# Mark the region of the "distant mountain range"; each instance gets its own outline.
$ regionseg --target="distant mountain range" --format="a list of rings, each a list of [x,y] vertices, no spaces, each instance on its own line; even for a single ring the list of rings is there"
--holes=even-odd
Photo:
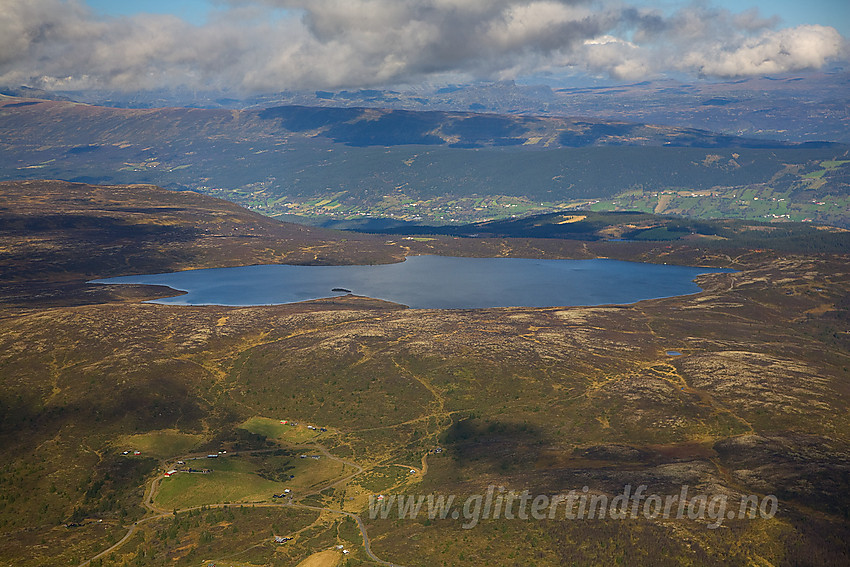
[[[46,100],[5,96],[0,99],[0,106],[4,111],[0,125],[13,142],[16,134],[25,142],[37,138],[52,145],[86,146],[92,151],[94,146],[124,142],[130,133],[136,143],[160,143],[193,137],[220,138],[233,141],[274,137],[283,139],[320,138],[354,147],[412,145],[475,148],[495,146],[522,146],[527,149],[600,146],[654,146],[720,148],[777,148],[830,146],[832,142],[792,142],[733,136],[685,127],[651,125],[615,120],[489,114],[472,112],[418,111],[346,107],[315,107],[294,105],[242,110],[164,108],[154,109],[125,109],[85,105],[69,101]]]
[[[55,179],[108,184],[150,183],[172,189],[191,190],[229,199],[269,215],[292,214],[320,219],[381,216],[410,221],[462,223],[584,206],[708,217],[770,218],[847,224],[850,207],[850,147],[830,142],[795,143],[726,135],[690,128],[596,119],[367,108],[286,106],[240,110],[168,108],[126,109],[4,95],[0,100],[0,179]]]
[[[491,83],[425,86],[413,88],[291,92],[274,93],[244,97],[232,92],[185,90],[131,92],[92,91],[82,92],[46,92],[24,87],[0,89],[1,94],[80,101],[98,105],[131,108],[187,107],[240,109],[292,105],[338,107],[363,107],[423,111],[467,111],[514,115],[580,117],[701,129],[728,135],[787,141],[829,141],[850,143],[850,70],[836,66],[828,71],[724,81],[696,80],[687,82],[669,79],[620,84],[605,82],[568,86],[523,85],[508,81]]]

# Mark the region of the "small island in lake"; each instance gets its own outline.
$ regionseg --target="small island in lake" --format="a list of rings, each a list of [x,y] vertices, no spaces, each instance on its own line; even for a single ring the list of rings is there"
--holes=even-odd
[[[335,292],[352,293],[352,291],[344,288],[334,288],[330,291]]]

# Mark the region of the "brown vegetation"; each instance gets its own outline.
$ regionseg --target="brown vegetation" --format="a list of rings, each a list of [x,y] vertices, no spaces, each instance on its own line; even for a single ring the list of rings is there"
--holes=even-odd
[[[161,473],[161,463],[145,455],[126,457],[114,443],[123,436],[167,429],[203,436],[202,452],[223,446],[268,447],[266,440],[237,429],[247,418],[258,415],[324,425],[336,432],[325,442],[330,452],[366,467],[362,483],[377,488],[390,481],[399,493],[474,494],[493,484],[544,495],[583,487],[614,495],[626,484],[647,484],[658,493],[674,492],[679,484],[731,494],[777,494],[782,508],[775,519],[729,522],[717,531],[690,521],[485,522],[471,531],[450,520],[368,520],[374,553],[402,565],[725,564],[844,564],[848,556],[846,520],[850,509],[850,382],[847,331],[850,283],[846,256],[786,256],[651,245],[593,248],[577,242],[441,240],[404,244],[414,250],[461,254],[595,255],[607,249],[639,260],[723,263],[744,270],[702,277],[702,294],[617,306],[535,309],[411,310],[359,297],[254,308],[178,307],[137,303],[150,289],[88,293],[84,278],[133,272],[268,261],[391,261],[408,251],[383,239],[332,240],[329,233],[276,224],[221,202],[148,188],[91,188],[58,183],[3,185],[2,216],[22,219],[24,228],[3,235],[5,283],[28,287],[0,310],[0,484],[0,561],[26,565],[58,565],[90,557],[124,535],[127,526],[147,513],[140,505],[146,481]],[[356,529],[338,520],[317,522],[313,513],[290,511],[260,511],[218,512],[146,524],[145,533],[117,552],[116,563],[193,565],[213,552],[220,533],[248,549],[244,562],[291,564],[340,540],[360,546]],[[308,530],[296,552],[275,553],[268,522]],[[416,466],[437,445],[446,452],[428,457],[426,473],[399,480],[386,469],[400,462]],[[339,506],[359,482],[310,497],[325,507]],[[156,222],[150,232],[102,241],[130,222],[133,227]],[[55,219],[43,230],[27,230],[27,216]],[[137,191],[151,202],[136,201],[137,213],[118,197]],[[48,210],[66,191],[70,196],[62,212]],[[95,219],[86,226],[64,224],[67,217]],[[228,236],[226,230],[237,227],[255,237]]]

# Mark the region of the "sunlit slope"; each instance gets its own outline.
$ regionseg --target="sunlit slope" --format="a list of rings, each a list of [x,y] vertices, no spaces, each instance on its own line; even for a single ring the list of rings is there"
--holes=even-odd
[[[169,109],[118,109],[65,102],[4,97],[0,102],[0,144],[7,159],[0,165],[0,179],[55,178],[96,183],[151,183],[172,189],[192,189],[229,199],[268,214],[356,215],[361,213],[464,221],[548,210],[579,201],[614,200],[617,207],[627,195],[652,197],[663,191],[707,192],[724,201],[687,209],[694,217],[740,216],[752,218],[789,212],[779,205],[763,212],[760,207],[771,198],[798,205],[824,202],[804,211],[815,220],[843,224],[848,183],[847,147],[835,144],[796,144],[734,137],[693,129],[598,120],[351,108],[278,107],[253,110]],[[490,209],[483,200],[510,199]],[[670,199],[651,205],[663,213]]]

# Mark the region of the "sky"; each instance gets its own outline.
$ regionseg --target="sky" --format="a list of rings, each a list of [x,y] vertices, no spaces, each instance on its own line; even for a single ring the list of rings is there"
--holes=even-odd
[[[182,0],[0,0],[0,86],[25,85],[56,90],[114,89],[127,91],[175,87],[219,89],[248,93],[306,89],[370,88],[483,80],[522,80],[529,77],[585,76],[625,82],[675,76],[722,80],[808,71],[848,60],[850,52],[850,2],[843,0]]]
[[[742,12],[755,7],[764,17],[779,16],[781,26],[794,26],[806,24],[816,24],[835,27],[845,38],[850,38],[850,3],[846,0],[716,0],[713,4],[717,6],[735,12]],[[684,2],[643,2],[644,5],[662,6],[667,5],[682,5]]]
[[[765,16],[780,16],[782,24],[790,26],[805,24],[816,24],[835,27],[844,37],[850,38],[850,2],[843,0],[717,0],[714,5],[736,12],[741,12],[755,7]],[[173,14],[198,25],[206,23],[208,13],[222,7],[208,0],[87,0],[87,4],[98,14],[114,16],[124,16],[142,13]],[[635,2],[636,5],[668,9],[685,3],[661,0],[652,2]]]

